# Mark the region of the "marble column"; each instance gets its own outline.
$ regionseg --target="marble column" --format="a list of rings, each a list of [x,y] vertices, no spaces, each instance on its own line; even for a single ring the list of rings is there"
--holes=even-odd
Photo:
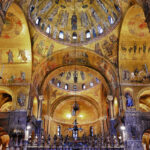
[[[101,127],[101,132],[103,136],[104,134],[104,120],[102,118],[100,121]]]
[[[44,100],[44,96],[42,95],[41,94],[38,98],[38,109],[37,120],[41,120],[42,114],[42,101]]]
[[[28,108],[27,112],[28,116],[32,116],[33,114],[33,101],[34,97],[30,96],[29,95]]]
[[[107,132],[109,130],[107,122],[107,117],[105,117],[104,120],[106,131]]]
[[[109,103],[110,117],[112,119],[114,119],[114,115],[113,104],[113,96],[112,95],[108,95],[107,98],[108,103]]]

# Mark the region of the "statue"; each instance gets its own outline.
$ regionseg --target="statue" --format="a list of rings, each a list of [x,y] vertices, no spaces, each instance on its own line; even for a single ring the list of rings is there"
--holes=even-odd
[[[54,142],[54,146],[56,143],[57,139],[57,135],[55,134],[53,138]]]
[[[32,139],[31,134],[28,139],[28,145],[32,145],[33,143],[32,144]]]
[[[126,100],[126,106],[128,107],[132,107],[133,105],[133,98],[129,95],[131,94],[127,93],[125,94]]]
[[[119,147],[119,142],[116,136],[114,136],[113,141],[114,141],[114,145],[117,147]]]
[[[44,147],[45,143],[45,139],[44,135],[42,135],[41,139],[41,143]]]
[[[38,136],[36,136],[38,135],[34,136],[33,143],[33,144],[35,147],[38,143]]]
[[[21,80],[24,81],[26,80],[26,76],[25,72],[21,72]]]
[[[90,130],[90,136],[93,136],[93,127],[91,125]]]
[[[105,146],[105,139],[103,134],[101,137],[101,146]]]
[[[64,140],[64,143],[67,144],[69,136],[68,138],[68,136],[67,134]]]
[[[59,141],[60,145],[63,145],[63,136],[61,134],[59,137]]]
[[[50,145],[50,141],[51,139],[50,135],[48,135],[47,140],[47,144]]]
[[[110,146],[111,142],[111,141],[109,134],[106,138],[106,143],[108,147]]]

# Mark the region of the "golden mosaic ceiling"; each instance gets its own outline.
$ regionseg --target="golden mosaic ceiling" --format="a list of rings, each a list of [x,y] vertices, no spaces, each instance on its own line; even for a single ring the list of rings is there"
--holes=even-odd
[[[38,1],[36,0],[32,0],[30,4],[29,15],[30,19],[34,25],[40,31],[48,37],[56,40],[60,42],[68,45],[69,44],[71,45],[87,43],[92,40],[104,36],[114,28],[119,21],[121,16],[120,8],[115,0],[108,1],[104,0],[42,0]]]

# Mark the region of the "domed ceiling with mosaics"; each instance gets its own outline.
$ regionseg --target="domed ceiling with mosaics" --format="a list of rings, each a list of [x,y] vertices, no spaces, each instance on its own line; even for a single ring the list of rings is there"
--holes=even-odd
[[[118,23],[121,17],[121,10],[120,10],[118,2],[115,0],[108,1],[102,0],[47,0],[43,0],[39,1],[35,0],[31,0],[29,11],[29,17],[32,22],[36,28],[46,36],[53,39],[58,41],[64,44],[71,45],[78,45],[85,44],[92,40],[97,39],[104,36],[110,32]]]
[[[34,87],[30,94],[36,89],[38,93],[43,92],[44,98],[43,107],[44,105],[43,116],[49,113],[51,105],[55,105],[55,102],[59,101],[59,103],[53,111],[54,119],[59,122],[65,121],[67,123],[73,122],[73,118],[68,119],[70,116],[74,102],[74,97],[84,96],[79,100],[77,99],[80,109],[78,113],[79,123],[88,123],[88,118],[92,123],[101,117],[107,116],[108,111],[106,98],[108,94],[113,93],[117,98],[119,91],[119,76],[122,85],[126,88],[132,85],[142,85],[146,86],[150,82],[149,63],[150,46],[148,38],[150,37],[142,8],[136,5],[132,6],[128,11],[127,18],[122,24],[122,18],[125,14],[125,10],[129,7],[129,2],[123,0],[121,1],[113,0],[31,0],[15,0],[16,4],[12,4],[6,16],[6,23],[1,34],[0,41],[4,42],[0,56],[0,64],[2,75],[1,84],[5,86],[10,86],[14,88],[17,94],[22,96],[19,91],[23,85],[26,89],[30,89],[30,83]],[[143,112],[149,110],[150,104],[149,105],[149,95],[146,97],[142,96],[140,100],[140,108]],[[28,19],[28,27],[24,17],[20,17],[20,10],[17,5],[18,3]],[[94,101],[99,107],[99,116],[97,116],[97,108],[93,105]],[[29,35],[24,36],[28,31],[27,26],[29,29]],[[87,115],[91,115],[90,120]],[[134,12],[131,16],[130,12]],[[13,71],[12,67],[16,67]],[[11,86],[19,86],[15,88]],[[89,102],[91,99],[92,103]],[[70,97],[66,99],[69,95]],[[143,105],[148,105],[148,107]]]
[[[0,40],[6,43],[0,55],[1,60],[2,84],[10,86],[18,86],[18,90],[16,90],[17,95],[22,95],[19,87],[25,87],[29,90],[29,83],[33,84],[36,89],[41,88],[44,92],[45,105],[49,100],[51,104],[58,98],[69,95],[75,95],[75,93],[91,98],[100,103],[102,100],[102,91],[109,91],[109,87],[117,88],[116,80],[117,80],[116,68],[117,64],[117,50],[119,31],[121,19],[121,10],[117,1],[113,0],[107,2],[104,0],[58,0],[43,0],[45,1],[31,0],[22,1],[15,0],[15,4],[12,4],[6,16],[7,19],[2,32]],[[17,6],[19,4],[24,13],[26,18],[29,18],[28,23],[28,27],[24,19],[19,18],[20,10]],[[27,31],[27,26],[29,29],[29,36],[23,37]],[[13,67],[14,65],[16,69],[11,69],[7,75],[7,70]],[[30,71],[25,68],[30,66]],[[31,38],[31,44],[30,41],[30,36]]]

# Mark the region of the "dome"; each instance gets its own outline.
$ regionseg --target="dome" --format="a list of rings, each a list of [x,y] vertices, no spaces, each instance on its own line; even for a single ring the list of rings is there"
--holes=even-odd
[[[41,1],[36,0],[32,0],[30,4],[29,13],[29,17],[34,26],[41,32],[47,36],[48,37],[67,45],[78,45],[85,44],[94,39],[105,36],[108,33],[117,25],[121,17],[120,9],[116,1],[114,0],[109,1],[101,0],[39,0]]]

